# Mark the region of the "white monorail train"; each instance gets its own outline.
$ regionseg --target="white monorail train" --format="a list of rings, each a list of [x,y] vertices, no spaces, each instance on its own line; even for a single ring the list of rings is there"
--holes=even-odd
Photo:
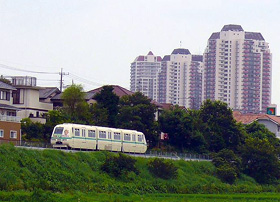
[[[67,123],[56,125],[53,131],[51,139],[51,144],[55,147],[66,147],[84,149],[100,150],[119,151],[126,152],[145,153],[147,149],[147,145],[145,137],[143,133],[134,130],[120,129],[104,127],[85,125]]]

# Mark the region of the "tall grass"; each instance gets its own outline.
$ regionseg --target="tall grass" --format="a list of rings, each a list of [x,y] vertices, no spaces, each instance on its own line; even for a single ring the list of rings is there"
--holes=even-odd
[[[122,194],[128,196],[132,194],[177,193],[185,194],[206,193],[259,193],[264,191],[269,192],[277,192],[280,188],[279,186],[262,186],[258,184],[250,177],[243,175],[235,184],[231,185],[221,182],[215,175],[215,168],[211,162],[199,162],[173,161],[178,168],[178,174],[177,178],[168,180],[158,178],[150,173],[147,166],[149,159],[141,158],[137,158],[136,164],[136,168],[140,171],[138,175],[133,172],[128,173],[126,177],[116,178],[109,175],[100,169],[108,156],[117,154],[108,152],[86,152],[68,153],[56,150],[32,150],[17,148],[11,145],[0,145],[0,190],[5,191],[11,191],[22,190],[35,192],[40,189],[54,193],[71,192],[79,191],[85,193],[89,192],[94,193],[111,193]]]

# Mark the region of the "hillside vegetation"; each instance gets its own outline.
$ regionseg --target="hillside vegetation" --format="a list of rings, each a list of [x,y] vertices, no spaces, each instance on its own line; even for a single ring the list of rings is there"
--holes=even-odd
[[[140,158],[136,158],[135,167],[139,172],[126,172],[117,176],[111,175],[105,172],[101,169],[107,159],[119,155],[115,153],[103,152],[84,152],[68,153],[56,150],[31,150],[16,148],[12,145],[4,144],[0,146],[0,190],[5,191],[12,191],[21,190],[34,192],[39,189],[52,192],[71,192],[75,191],[97,193],[113,193],[126,195],[133,194],[164,193],[179,193],[183,194],[188,193],[244,193],[277,192],[280,190],[280,186],[260,185],[255,182],[252,178],[243,175],[232,185],[221,182],[215,175],[216,169],[211,162],[197,162],[171,161],[178,168],[176,178],[164,179],[157,177],[150,172],[148,166],[151,159]]]

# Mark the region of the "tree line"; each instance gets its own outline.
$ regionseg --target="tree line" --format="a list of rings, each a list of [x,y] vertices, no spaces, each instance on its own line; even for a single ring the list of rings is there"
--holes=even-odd
[[[280,177],[280,165],[278,159],[280,142],[275,135],[262,125],[256,122],[246,125],[236,122],[233,116],[232,111],[225,102],[207,100],[202,104],[199,110],[184,109],[178,106],[174,106],[167,110],[163,110],[160,115],[158,121],[155,120],[156,106],[145,96],[139,92],[119,98],[113,91],[113,86],[103,86],[102,90],[94,96],[96,103],[88,104],[85,100],[85,94],[81,86],[73,84],[64,91],[62,96],[63,102],[63,107],[57,110],[49,111],[46,115],[46,123],[44,124],[31,122],[28,118],[22,120],[22,130],[24,134],[23,139],[32,140],[49,141],[53,129],[55,125],[67,122],[120,128],[138,130],[145,134],[150,149],[159,149],[167,151],[189,152],[200,154],[211,154],[213,157],[213,162],[217,169],[217,174],[224,182],[233,183],[243,173],[253,177],[258,183],[269,183],[276,182]],[[168,137],[165,141],[160,141],[160,132],[168,133]]]

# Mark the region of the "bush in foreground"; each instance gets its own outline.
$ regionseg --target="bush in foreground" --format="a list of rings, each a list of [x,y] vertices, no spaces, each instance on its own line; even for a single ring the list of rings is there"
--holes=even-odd
[[[120,152],[118,156],[111,156],[107,157],[105,163],[101,166],[101,170],[116,177],[121,177],[122,175],[126,175],[130,172],[134,172],[135,174],[139,174],[139,172],[135,165],[136,160],[129,156],[121,153]]]
[[[178,174],[177,172],[178,168],[170,161],[167,161],[163,159],[156,158],[148,162],[148,168],[151,173],[156,176],[163,179],[169,179],[176,178]]]

